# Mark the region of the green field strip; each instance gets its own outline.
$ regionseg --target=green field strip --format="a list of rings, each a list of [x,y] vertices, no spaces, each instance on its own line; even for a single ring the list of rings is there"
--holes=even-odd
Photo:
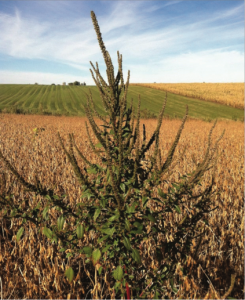
[[[38,112],[39,110],[39,106],[42,98],[45,92],[46,88],[45,86],[39,86],[37,91],[38,91],[33,99],[32,103],[30,105],[30,109],[35,112]]]
[[[37,87],[33,85],[31,87],[30,85],[28,92],[19,99],[20,100],[15,103],[16,106],[22,108],[26,110],[29,109],[30,103],[31,105],[32,98],[36,91]]]
[[[62,101],[62,86],[57,86],[56,91],[56,102],[57,112],[62,114],[62,112],[64,109]]]
[[[33,102],[35,102],[35,100],[40,90],[40,87],[35,85],[33,89],[30,89],[29,93],[27,95],[26,101],[22,104],[22,108],[26,109],[27,110],[31,109],[33,105]]]
[[[61,101],[60,106],[62,106],[62,111],[61,109],[62,114],[69,115],[71,114],[71,111],[74,111],[70,108],[69,99],[69,88],[70,90],[69,86],[62,86],[61,95]]]
[[[25,86],[21,85],[22,86],[18,85],[9,85],[5,84],[7,85],[0,85],[0,102],[2,102],[8,98],[14,97],[13,96],[14,94],[22,92],[20,90],[23,88],[25,88]]]
[[[58,86],[55,86],[54,93],[55,91],[55,96],[54,100],[56,101],[54,101],[55,107],[55,111],[58,112],[59,112],[59,105],[58,104],[59,100],[58,95],[58,91],[60,86],[56,85]]]
[[[42,99],[42,103],[41,110],[45,110],[48,111],[49,109],[49,99],[52,87],[53,86],[47,86],[47,88]]]
[[[0,108],[15,106],[34,110],[32,112],[46,110],[52,112],[56,112],[67,115],[76,115],[81,116],[85,115],[83,104],[87,102],[86,94],[91,90],[94,102],[98,112],[103,115],[104,111],[99,91],[96,86],[55,86],[13,85],[3,85],[0,85]],[[244,110],[235,108],[228,106],[215,103],[173,94],[168,92],[167,104],[164,115],[171,117],[183,118],[187,104],[189,108],[189,116],[195,118],[207,120],[220,119],[225,119],[244,120]],[[138,95],[141,94],[141,110],[147,109],[157,115],[160,111],[165,98],[166,92],[161,90],[137,86],[129,86],[127,101],[129,106],[132,98],[134,99],[134,107],[137,108],[138,102]],[[124,94],[122,90],[121,96]]]
[[[56,98],[55,100],[56,92],[56,86],[52,85],[54,86],[51,86],[51,89],[48,96],[47,107],[48,111],[56,111],[56,104],[55,106]]]
[[[15,89],[11,90],[11,94],[8,94],[6,98],[1,100],[1,107],[12,106],[22,98],[25,96],[29,89],[29,86],[25,85],[21,85],[23,86],[19,86],[18,89]]]
[[[62,114],[66,114],[65,115],[69,114],[69,111],[66,104],[68,97],[69,91],[69,87],[67,86],[62,86],[61,95],[61,101],[59,105],[61,108],[61,110]]]
[[[20,93],[16,93],[11,99],[11,100],[8,101],[8,106],[22,107],[23,103],[26,101],[28,93],[29,92],[31,87],[29,86],[27,86],[23,89],[21,89],[21,95]]]
[[[86,92],[87,94],[88,92],[88,90],[86,86],[82,86],[75,88],[71,89],[72,93],[73,93],[76,107],[80,116],[84,116],[86,115],[85,113],[84,106],[87,102]]]
[[[75,87],[76,86],[68,86],[69,90],[68,88],[68,96],[67,94],[68,98],[67,105],[69,108],[69,112],[70,110],[71,115],[79,115],[80,113],[78,109],[77,108],[77,102],[74,95],[73,91]]]
[[[13,95],[13,93],[15,93],[19,92],[20,88],[20,86],[18,85],[11,85],[7,84],[5,85],[0,85],[0,102],[9,97],[12,97]]]
[[[40,112],[44,110],[45,108],[45,100],[48,95],[49,90],[50,86],[42,86],[42,94],[39,99],[37,110]]]
[[[84,110],[83,105],[85,102],[85,96],[82,91],[83,89],[83,87],[81,86],[76,86],[71,88],[70,87],[70,92],[72,95],[73,103],[78,115],[80,116],[84,116],[85,114]]]

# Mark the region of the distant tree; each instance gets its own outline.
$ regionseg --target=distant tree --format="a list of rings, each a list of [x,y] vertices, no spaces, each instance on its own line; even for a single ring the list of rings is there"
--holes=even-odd
[[[74,85],[80,85],[80,82],[76,81],[75,80]]]
[[[38,83],[35,83],[35,85],[38,85]]]
[[[68,83],[68,85],[73,85],[75,83]]]
[[[55,85],[53,82],[51,85]]]

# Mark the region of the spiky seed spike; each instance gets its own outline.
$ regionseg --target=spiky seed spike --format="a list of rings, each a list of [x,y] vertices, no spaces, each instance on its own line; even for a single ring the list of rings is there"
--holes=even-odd
[[[159,131],[161,127],[164,111],[166,106],[167,98],[167,94],[166,92],[165,100],[163,103],[163,105],[160,114],[159,114],[157,127],[149,141],[146,147],[145,145],[145,141],[143,144],[140,151],[140,159],[142,159],[145,157],[145,153],[149,150],[151,146],[159,134]],[[153,159],[155,162],[158,147],[157,144],[158,144],[157,142],[155,148],[154,152]]]
[[[94,27],[96,33],[100,48],[102,52],[106,66],[107,64],[107,58],[108,60],[106,53],[106,48],[103,41],[99,26],[97,20],[97,19],[93,11],[91,11],[91,16]]]
[[[109,125],[109,124],[104,117],[99,114],[96,109],[95,106],[93,99],[91,90],[89,88],[89,97],[88,95],[90,103],[92,104],[93,110],[96,116],[106,124]]]
[[[100,129],[98,127],[93,118],[91,114],[91,112],[88,107],[88,106],[86,107],[85,105],[85,111],[91,126],[93,130],[95,135],[100,142],[104,148],[106,148],[106,144],[104,139],[102,137],[102,133]]]

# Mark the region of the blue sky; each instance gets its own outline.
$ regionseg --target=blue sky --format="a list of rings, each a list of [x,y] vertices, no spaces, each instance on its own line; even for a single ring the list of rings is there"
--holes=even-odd
[[[91,67],[89,61],[98,62],[101,72],[105,77],[105,66],[90,16],[90,10],[94,11],[97,17],[105,45],[111,56],[116,72],[117,70],[117,49],[123,56],[123,68],[125,80],[129,69],[131,73],[130,82],[134,83],[138,82],[145,83],[149,82],[166,83],[191,82],[244,82],[244,0],[238,0],[187,0],[179,1],[175,0],[149,1],[132,0],[124,1],[111,0],[103,1],[70,1],[0,0],[0,83],[33,83],[46,84],[78,81],[93,85],[94,83],[89,70]]]

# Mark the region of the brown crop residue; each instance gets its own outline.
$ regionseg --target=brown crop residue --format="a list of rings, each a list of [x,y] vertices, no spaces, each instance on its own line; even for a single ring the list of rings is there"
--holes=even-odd
[[[208,215],[209,225],[199,224],[205,227],[205,234],[195,259],[194,255],[197,245],[197,241],[193,242],[191,255],[188,262],[193,266],[191,274],[183,274],[182,269],[177,269],[180,278],[183,282],[177,295],[172,294],[170,285],[166,286],[169,292],[167,296],[171,299],[178,297],[182,299],[188,299],[212,297],[212,286],[207,283],[208,277],[218,295],[224,295],[231,283],[231,274],[236,274],[235,284],[232,293],[233,298],[242,298],[243,292],[244,270],[243,266],[244,258],[244,201],[244,123],[231,121],[219,121],[212,136],[214,142],[226,128],[225,134],[219,145],[219,156],[217,166],[217,173],[215,186],[220,193],[214,201],[213,207],[219,207]],[[76,299],[84,299],[93,286],[85,271],[82,258],[78,256],[69,261],[64,254],[59,252],[56,245],[50,242],[32,225],[28,223],[22,225],[21,220],[3,221],[0,215],[0,275],[2,283],[0,292],[3,298]],[[97,158],[90,149],[85,126],[85,118],[9,115],[0,115],[0,147],[3,153],[27,181],[34,183],[36,176],[45,187],[54,189],[58,195],[66,193],[69,197],[70,203],[76,203],[80,198],[82,192],[80,188],[65,154],[62,150],[57,137],[57,130],[68,146],[68,133],[74,133],[77,145],[84,155],[93,162],[97,163]],[[201,121],[191,120],[186,123],[175,154],[176,165],[167,178],[170,184],[173,180],[178,181],[180,175],[192,172],[195,166],[192,157],[199,162],[203,157],[207,144],[207,137],[212,124]],[[30,205],[34,205],[40,198],[36,199],[33,193],[29,193],[22,187],[0,160],[1,193],[12,193],[15,197],[15,201],[28,200]],[[161,153],[162,159],[166,156],[180,125],[181,120],[163,120],[161,132]],[[70,284],[64,274],[64,270],[71,264],[77,278]],[[140,120],[145,123],[148,140],[156,125],[156,120]],[[16,243],[16,234],[21,225],[25,226],[25,233],[20,242]],[[204,178],[202,190],[210,181],[211,171],[208,171]],[[182,160],[178,160],[178,155],[187,143],[187,152]],[[90,236],[85,236],[85,243],[89,244],[92,240]],[[50,214],[55,221],[55,211]],[[151,244],[144,250],[149,252]],[[82,168],[84,167],[82,161],[78,159]],[[91,269],[90,273],[91,277],[95,270]],[[175,219],[167,221],[175,223]]]

